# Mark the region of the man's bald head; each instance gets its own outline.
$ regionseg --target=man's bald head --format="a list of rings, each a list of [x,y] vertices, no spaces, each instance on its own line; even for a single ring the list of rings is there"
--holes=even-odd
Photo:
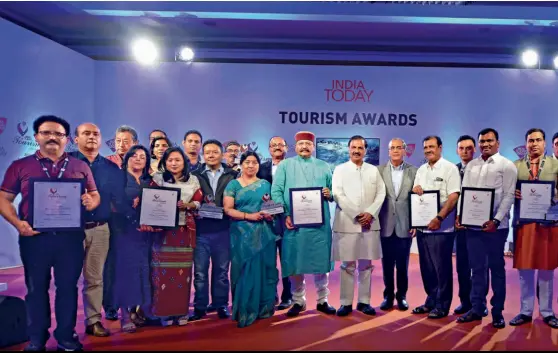
[[[101,145],[101,134],[100,130],[97,125],[87,122],[89,123],[83,123],[76,127],[75,132],[75,143],[77,144],[80,151],[87,151],[91,152],[99,150]]]

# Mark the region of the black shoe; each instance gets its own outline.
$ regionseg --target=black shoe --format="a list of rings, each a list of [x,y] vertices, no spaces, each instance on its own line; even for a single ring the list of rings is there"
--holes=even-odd
[[[406,300],[407,299],[399,299],[401,300],[397,300],[397,305],[399,310],[401,311],[405,311],[409,309],[409,306]]]
[[[217,308],[212,305],[214,304],[209,304],[206,310],[207,314],[208,313],[216,312],[217,310]]]
[[[218,309],[217,310],[217,314],[220,319],[228,319],[230,316],[230,314],[227,308],[226,307],[222,307]]]
[[[485,317],[487,317],[489,313],[488,310],[489,309],[485,309],[482,316]]]
[[[368,304],[362,303],[358,303],[356,309],[361,312],[367,315],[373,316],[376,315],[376,312],[374,308]]]
[[[430,313],[433,309],[430,308],[425,305],[421,305],[421,306],[415,308],[412,312],[414,314],[423,314]]]
[[[293,303],[291,299],[287,299],[289,300],[282,301],[277,307],[277,310],[285,310],[289,308],[293,305]]]
[[[58,341],[57,350],[60,351],[83,351],[83,345],[77,340],[73,340],[71,341]]]
[[[295,317],[299,315],[299,313],[306,310],[306,305],[302,305],[298,304],[295,303],[288,311],[287,314],[286,312],[287,317]]]
[[[108,311],[105,311],[105,319],[111,321],[117,321],[118,319],[118,311],[113,309],[109,309]]]
[[[532,317],[530,316],[525,315],[521,314],[518,314],[518,315],[511,320],[510,320],[509,324],[512,326],[520,326],[524,324],[532,322]]]
[[[503,316],[500,315],[496,316],[493,315],[493,319],[492,326],[497,329],[501,329],[505,328],[506,324],[504,319]]]
[[[196,321],[201,319],[205,317],[206,316],[206,312],[202,311],[194,310],[194,312],[193,314],[189,316],[188,321]]]
[[[482,316],[480,316],[472,312],[473,311],[468,311],[466,314],[457,318],[456,322],[461,323],[466,323],[476,321],[482,321]]]
[[[553,315],[552,315],[545,317],[543,320],[547,325],[554,329],[558,328],[558,319]]]
[[[441,309],[436,308],[430,312],[428,316],[428,318],[433,319],[440,319],[448,316],[448,312],[446,312]]]
[[[348,316],[353,310],[351,305],[341,305],[336,314],[341,317]]]
[[[453,313],[456,315],[462,315],[468,312],[472,309],[472,306],[468,305],[465,305],[461,304],[455,309]]]
[[[38,344],[31,342],[24,348],[24,351],[46,351],[46,347],[47,346]]]
[[[317,304],[317,305],[316,309],[319,311],[329,315],[333,315],[336,313],[336,309],[330,305],[329,304],[328,302],[325,302],[321,304]]]
[[[380,306],[380,308],[382,311],[386,311],[392,309],[393,307],[393,299],[390,300],[390,299],[385,298],[382,302]]]

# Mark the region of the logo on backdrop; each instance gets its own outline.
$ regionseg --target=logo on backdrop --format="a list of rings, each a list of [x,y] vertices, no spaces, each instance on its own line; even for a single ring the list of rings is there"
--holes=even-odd
[[[514,148],[514,151],[520,159],[522,159],[526,156],[527,152],[527,150],[525,146],[523,145],[521,145]]]
[[[73,152],[78,151],[78,147],[74,140],[74,139],[71,134],[72,133],[69,133],[67,139],[68,137],[68,143],[66,144],[65,151],[68,152]]]
[[[417,145],[413,143],[411,144],[407,144],[406,147],[405,151],[407,158],[410,158],[413,154],[415,150],[416,146]]]
[[[0,134],[2,134],[6,127],[7,123],[7,118],[3,117],[0,117]]]
[[[17,129],[19,133],[21,136],[25,136],[28,130],[28,127],[26,122],[24,121],[17,124]]]
[[[24,121],[20,121],[16,126],[17,134],[13,137],[12,143],[23,147],[18,153],[18,158],[21,158],[30,155],[34,154],[39,147],[38,143],[34,139],[29,133],[28,135],[29,129],[29,125]]]
[[[332,80],[330,87],[324,89],[326,98],[326,102],[334,101],[335,102],[353,102],[370,103],[371,97],[374,91],[367,89],[362,80],[348,80],[344,79],[340,80]]]
[[[7,153],[4,147],[2,146],[0,146],[0,157],[3,157],[7,155]]]
[[[113,153],[116,152],[115,143],[115,139],[113,138],[111,139],[110,139],[104,142],[106,143],[106,144],[110,149]]]

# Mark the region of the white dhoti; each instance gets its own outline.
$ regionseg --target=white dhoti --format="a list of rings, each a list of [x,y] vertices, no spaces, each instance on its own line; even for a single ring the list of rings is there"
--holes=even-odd
[[[340,273],[341,286],[340,291],[340,305],[352,305],[354,296],[354,283],[355,277],[358,272],[358,299],[357,303],[370,304],[371,288],[371,274],[373,270],[372,260],[376,260],[381,259],[382,253],[379,230],[357,233],[350,233],[334,232],[332,245],[333,257],[334,261],[343,261]]]
[[[294,275],[289,277],[291,284],[291,290],[293,297],[293,303],[303,306],[306,304],[305,290],[306,288],[305,275]],[[317,292],[317,303],[322,304],[326,302],[329,294],[328,283],[328,273],[324,274],[314,274],[314,281]]]

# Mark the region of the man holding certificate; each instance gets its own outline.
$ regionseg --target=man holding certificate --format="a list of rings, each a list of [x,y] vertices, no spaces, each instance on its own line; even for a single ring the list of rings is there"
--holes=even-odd
[[[452,253],[455,236],[454,230],[455,214],[454,209],[460,193],[460,178],[458,170],[453,164],[442,157],[442,139],[437,136],[428,136],[423,141],[423,148],[427,163],[423,164],[417,171],[414,184],[413,191],[419,197],[411,197],[411,227],[416,228],[422,227],[417,232],[417,240],[420,269],[424,287],[427,297],[425,303],[413,310],[413,314],[420,314],[429,313],[428,317],[432,319],[440,319],[448,315],[453,295]],[[436,199],[432,200],[432,196],[439,198],[439,204]]]
[[[315,134],[304,131],[295,135],[297,156],[286,159],[278,165],[273,181],[271,192],[272,200],[283,205],[285,212],[285,223],[286,229],[283,237],[281,267],[283,277],[290,276],[291,281],[294,305],[287,311],[287,316],[294,317],[306,309],[305,286],[305,274],[314,274],[314,279],[318,294],[318,301],[317,310],[332,315],[337,311],[326,301],[329,293],[328,284],[328,273],[333,270],[334,263],[331,257],[331,246],[332,242],[329,209],[327,201],[333,201],[331,193],[332,175],[328,164],[311,156],[315,147]]]
[[[53,268],[56,287],[55,308],[57,327],[54,333],[60,350],[82,350],[82,345],[73,335],[76,322],[78,297],[77,284],[83,267],[84,253],[83,243],[85,236],[83,229],[84,215],[82,205],[89,212],[99,205],[100,199],[91,170],[86,163],[68,155],[64,151],[69,136],[70,124],[57,116],[41,116],[33,122],[34,137],[40,148],[35,154],[14,161],[8,168],[2,183],[0,194],[0,214],[17,229],[19,235],[20,253],[24,269],[27,292],[25,297],[28,317],[28,333],[30,342],[25,350],[32,351],[43,351],[50,335],[49,330],[51,323],[49,292],[51,273]],[[18,214],[12,203],[18,194],[22,194]]]
[[[518,172],[518,180],[523,183],[521,189],[527,188],[527,193],[523,194],[519,187],[515,191],[517,201],[519,205],[516,209],[514,217],[515,238],[514,258],[514,268],[518,268],[521,290],[521,309],[519,314],[510,321],[510,325],[517,326],[531,322],[534,310],[535,294],[535,287],[538,287],[539,311],[545,323],[553,328],[558,328],[558,321],[553,311],[553,287],[554,271],[558,266],[558,227],[556,222],[534,221],[523,221],[521,215],[528,213],[528,208],[535,209],[529,202],[533,199],[548,203],[552,202],[552,191],[556,195],[556,183],[558,179],[558,160],[544,155],[546,147],[544,130],[535,128],[526,132],[526,142],[527,156],[514,162]],[[538,184],[537,181],[548,182],[554,182],[554,186],[547,183]],[[537,281],[535,281],[535,273],[538,269]],[[530,189],[539,189],[532,193]],[[532,218],[537,216],[528,216]]]
[[[491,301],[492,306],[493,328],[505,328],[505,322],[502,315],[506,292],[506,280],[504,254],[504,248],[509,230],[509,219],[510,209],[514,200],[514,194],[517,175],[517,170],[511,161],[499,154],[499,134],[495,129],[487,128],[480,132],[478,138],[478,145],[481,152],[481,156],[471,161],[465,170],[462,186],[462,194],[460,198],[459,218],[456,222],[456,228],[461,229],[466,226],[466,235],[470,266],[472,270],[471,310],[456,320],[460,323],[481,320],[486,309],[487,277],[487,267],[490,271],[493,294]]]
[[[337,316],[346,316],[351,313],[354,294],[354,282],[355,272],[358,271],[358,300],[356,309],[368,315],[376,315],[375,309],[370,305],[371,275],[373,269],[372,260],[382,259],[382,251],[380,239],[380,224],[378,216],[386,194],[385,185],[377,167],[364,162],[364,157],[368,146],[366,140],[361,136],[352,136],[349,142],[350,161],[336,167],[333,176],[333,191],[336,204],[333,238],[333,261],[343,261],[341,267],[341,306],[337,312]]]

